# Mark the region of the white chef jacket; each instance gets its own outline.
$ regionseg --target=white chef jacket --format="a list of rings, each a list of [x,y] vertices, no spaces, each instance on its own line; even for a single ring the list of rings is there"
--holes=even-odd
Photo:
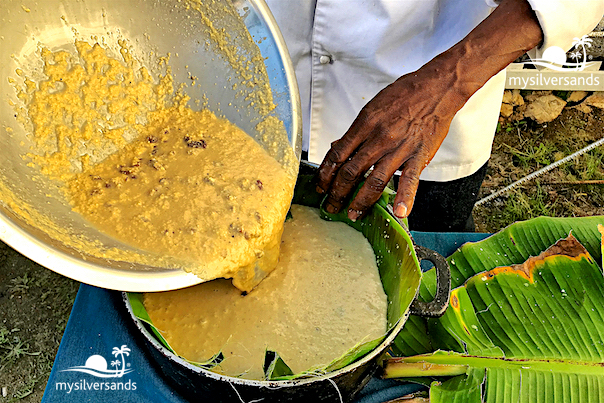
[[[321,163],[332,142],[342,137],[365,104],[381,90],[401,76],[415,70],[462,39],[487,16],[498,3],[493,0],[266,0],[284,36],[293,62],[300,90],[303,120],[303,149],[307,151],[311,162]],[[478,170],[489,158],[498,118],[505,81],[505,70],[495,76],[469,100],[452,121],[448,135],[428,167],[420,174],[423,180],[448,181],[467,176]],[[528,0],[535,11],[544,33],[544,42],[538,51],[554,45],[569,49],[574,38],[590,32],[598,23],[604,13],[604,0]]]

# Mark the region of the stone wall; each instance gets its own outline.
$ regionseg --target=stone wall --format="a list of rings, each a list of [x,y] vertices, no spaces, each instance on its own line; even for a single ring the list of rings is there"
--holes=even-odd
[[[533,91],[505,90],[503,97],[500,118],[501,121],[519,121],[528,118],[540,123],[550,122],[557,118],[565,108],[569,108],[576,109],[584,113],[591,113],[594,108],[604,109],[604,92],[570,91],[566,92],[562,91]]]

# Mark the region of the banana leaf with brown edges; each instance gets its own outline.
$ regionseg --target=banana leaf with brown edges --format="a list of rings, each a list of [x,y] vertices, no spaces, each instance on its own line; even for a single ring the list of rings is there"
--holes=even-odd
[[[604,223],[604,216],[578,219],[542,218],[512,225],[503,231],[481,242],[464,245],[449,258],[452,267],[453,285],[449,308],[442,318],[422,322],[402,332],[397,339],[398,353],[411,351],[418,346],[432,349],[410,357],[395,358],[389,361],[384,371],[386,377],[455,376],[447,381],[433,381],[430,391],[430,402],[514,402],[604,402],[604,278],[602,274],[602,240],[597,228]],[[423,281],[425,295],[429,295],[430,284]],[[567,236],[572,228],[572,235],[556,242],[559,238]],[[557,242],[544,253],[545,246]]]
[[[447,258],[451,272],[451,289],[458,287],[473,275],[496,267],[524,263],[529,257],[538,255],[560,239],[568,236],[571,232],[586,249],[593,258],[600,262],[602,254],[598,224],[604,224],[604,215],[594,217],[564,218],[542,217],[515,223],[495,234],[479,242],[468,242]],[[410,316],[402,331],[396,339],[393,350],[396,356],[408,356],[431,352],[448,345],[443,345],[441,340],[429,337],[430,329],[438,320],[429,320],[416,316]],[[418,298],[427,301],[432,299],[436,288],[435,270],[424,272]]]

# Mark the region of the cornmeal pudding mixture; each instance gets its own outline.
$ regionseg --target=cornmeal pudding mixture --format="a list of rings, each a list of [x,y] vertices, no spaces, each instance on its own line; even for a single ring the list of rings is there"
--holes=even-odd
[[[140,248],[200,262],[192,271],[203,278],[230,277],[240,290],[249,290],[276,265],[284,217],[289,207],[293,183],[276,160],[271,157],[249,136],[226,121],[218,119],[210,111],[194,112],[184,107],[174,107],[153,115],[142,136],[99,164],[69,180],[68,187],[74,209],[108,233]]]
[[[288,142],[283,123],[270,113],[275,108],[262,56],[230,2],[184,1],[183,6],[197,12],[209,38],[205,51],[213,51],[233,67],[233,86],[260,118],[254,121],[258,138],[254,140],[239,128],[207,110],[191,109],[185,86],[174,84],[168,56],[156,58],[157,66],[144,67],[127,41],[118,32],[115,46],[106,45],[104,38],[91,37],[85,41],[74,29],[74,50],[50,50],[40,44],[35,54],[41,62],[38,66],[15,70],[16,76],[8,78],[20,102],[9,101],[31,142],[30,152],[22,156],[26,163],[43,174],[40,188],[58,186],[64,200],[97,230],[122,242],[123,246],[107,246],[95,238],[95,233],[73,235],[69,225],[58,225],[39,203],[31,207],[4,184],[0,170],[0,201],[32,226],[83,255],[136,264],[143,267],[182,268],[206,280],[221,278],[186,290],[145,295],[145,304],[153,321],[177,353],[192,361],[205,361],[221,350],[226,358],[216,370],[225,374],[262,380],[265,349],[276,350],[296,373],[328,364],[359,343],[381,337],[386,331],[387,303],[371,247],[360,233],[342,223],[323,222],[315,209],[294,206],[282,240],[285,219],[293,195],[298,161]],[[257,287],[246,296],[240,293]]]
[[[295,373],[326,365],[338,358],[359,343],[376,339],[384,335],[387,329],[387,299],[382,287],[373,250],[361,233],[343,223],[324,221],[319,216],[318,210],[293,204],[292,218],[285,223],[279,266],[252,292],[244,297],[225,280],[216,280],[182,290],[145,294],[144,303],[152,321],[176,353],[194,362],[204,362],[222,350],[225,359],[214,371],[232,376],[241,376],[248,379],[263,379],[263,362],[266,349],[276,351]]]
[[[295,185],[295,170],[278,161],[253,139],[234,125],[207,110],[195,111],[187,106],[188,98],[178,92],[175,96],[168,59],[159,59],[166,73],[156,80],[133,58],[125,40],[120,42],[121,61],[113,57],[100,45],[76,40],[77,56],[65,51],[41,50],[46,80],[37,83],[25,77],[25,87],[17,94],[27,107],[25,123],[32,132],[36,147],[27,157],[46,175],[63,183],[66,197],[74,209],[103,232],[125,243],[164,259],[168,257],[205,280],[221,277],[233,278],[233,284],[241,290],[250,291],[277,264],[282,228]],[[267,119],[260,125],[261,132],[271,131],[271,120]]]

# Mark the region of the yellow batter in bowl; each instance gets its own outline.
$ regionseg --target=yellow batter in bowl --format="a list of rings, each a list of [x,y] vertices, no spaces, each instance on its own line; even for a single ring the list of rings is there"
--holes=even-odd
[[[294,157],[284,135],[279,136],[279,122],[269,117],[259,124],[267,140],[274,138],[264,147],[236,126],[207,110],[192,110],[188,104],[189,98],[175,91],[167,57],[158,59],[166,72],[156,79],[133,58],[126,41],[120,41],[120,59],[114,56],[99,44],[76,41],[77,55],[61,50],[53,52],[45,48],[40,51],[44,64],[44,80],[37,82],[25,76],[23,88],[15,87],[26,108],[16,108],[17,116],[31,131],[35,146],[26,157],[46,175],[59,182],[72,208],[105,234],[147,253],[126,255],[123,259],[154,264],[160,261],[192,272],[205,281],[221,277],[233,279],[233,284],[241,290],[250,291],[276,266],[284,220],[292,198],[295,181]],[[279,162],[274,156],[284,152],[286,157]]]
[[[276,266],[284,220],[293,194],[294,179],[249,136],[227,121],[219,119],[209,111],[195,112],[186,107],[176,106],[153,114],[137,139],[95,166],[82,172],[68,182],[68,189],[73,208],[105,232],[134,246],[186,262],[184,266],[203,279],[208,280],[220,277],[233,278],[233,284],[241,290],[249,291],[269,272]]]

